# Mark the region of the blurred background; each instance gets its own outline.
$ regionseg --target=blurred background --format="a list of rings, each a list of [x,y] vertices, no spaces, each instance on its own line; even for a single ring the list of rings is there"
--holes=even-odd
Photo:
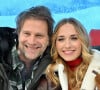
[[[16,28],[16,16],[22,11],[31,7],[39,5],[43,5],[48,7],[51,11],[55,21],[55,26],[57,22],[61,19],[67,17],[74,17],[78,19],[86,28],[88,33],[92,30],[90,29],[100,29],[100,0],[0,0],[0,27],[9,27]]]

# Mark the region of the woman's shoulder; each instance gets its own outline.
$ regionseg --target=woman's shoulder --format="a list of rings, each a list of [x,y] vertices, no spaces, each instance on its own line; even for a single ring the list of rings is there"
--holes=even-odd
[[[93,57],[96,58],[100,58],[100,51],[96,49],[92,49],[93,53]]]
[[[95,49],[92,49],[93,53],[93,55],[91,63],[92,64],[95,66],[100,66],[100,51]]]

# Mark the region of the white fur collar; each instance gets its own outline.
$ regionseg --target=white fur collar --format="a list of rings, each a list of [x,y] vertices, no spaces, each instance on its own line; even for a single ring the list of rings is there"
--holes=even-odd
[[[100,73],[100,52],[96,50],[92,50],[94,51],[94,54],[91,62],[89,66],[83,81],[82,83],[81,90],[94,90],[95,86],[95,81],[94,80],[96,79],[94,79],[96,75],[93,73],[93,69],[94,70]]]
[[[59,64],[58,67],[58,74],[60,82],[62,89],[63,90],[68,90],[68,80],[65,73],[64,72],[64,68],[63,64]]]

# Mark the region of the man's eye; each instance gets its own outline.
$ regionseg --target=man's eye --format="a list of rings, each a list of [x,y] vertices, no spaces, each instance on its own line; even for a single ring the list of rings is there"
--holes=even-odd
[[[42,35],[37,35],[37,37],[42,37]]]
[[[24,34],[25,36],[29,36],[31,34],[26,32]]]
[[[36,37],[41,38],[45,36],[42,35],[36,35]]]

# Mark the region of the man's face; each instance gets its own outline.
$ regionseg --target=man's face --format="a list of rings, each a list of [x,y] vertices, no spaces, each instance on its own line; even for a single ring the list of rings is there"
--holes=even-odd
[[[26,62],[30,62],[34,60],[43,54],[43,53],[47,47],[49,43],[48,30],[48,26],[46,22],[42,20],[30,19],[26,19],[24,23],[19,34],[18,41],[19,39],[19,44],[18,48],[20,52],[20,56],[21,60],[25,61]]]

